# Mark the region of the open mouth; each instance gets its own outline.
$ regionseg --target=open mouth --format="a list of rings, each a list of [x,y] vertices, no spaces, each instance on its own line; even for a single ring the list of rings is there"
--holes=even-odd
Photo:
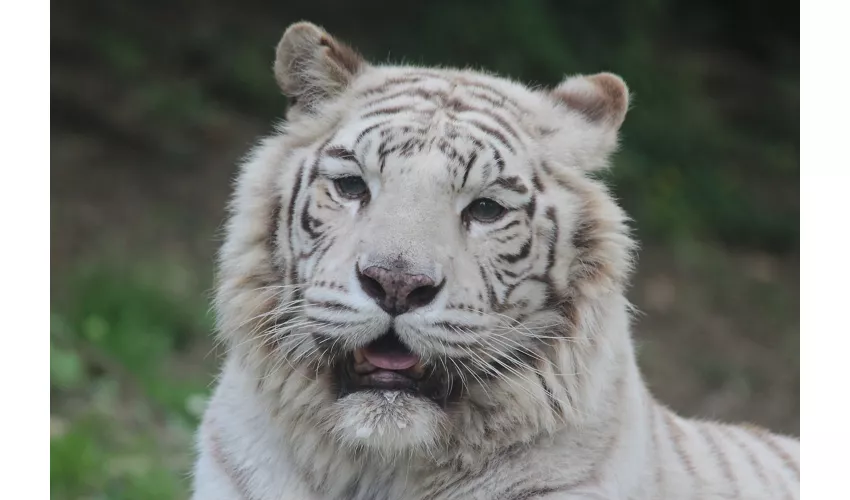
[[[340,398],[354,392],[367,390],[382,391],[404,391],[413,395],[425,397],[442,405],[446,403],[450,387],[447,374],[438,372],[434,367],[426,365],[419,356],[402,343],[394,330],[390,329],[387,333],[365,346],[360,348],[345,356],[337,370],[340,387]]]

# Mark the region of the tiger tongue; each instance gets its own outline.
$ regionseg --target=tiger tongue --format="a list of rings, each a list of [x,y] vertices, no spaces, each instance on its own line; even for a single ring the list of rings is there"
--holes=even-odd
[[[412,353],[398,352],[389,351],[385,352],[379,352],[366,348],[362,352],[366,360],[372,365],[379,369],[392,370],[404,370],[415,366],[420,360],[419,356]]]

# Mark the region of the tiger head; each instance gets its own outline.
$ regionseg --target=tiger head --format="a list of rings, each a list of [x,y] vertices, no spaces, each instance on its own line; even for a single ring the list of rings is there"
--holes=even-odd
[[[218,295],[219,331],[241,364],[257,378],[257,391],[290,425],[354,449],[379,451],[381,455],[449,447],[483,449],[526,440],[564,425],[577,425],[592,410],[598,377],[592,384],[581,374],[604,370],[604,336],[623,325],[611,325],[606,311],[622,309],[632,247],[623,213],[592,173],[606,166],[628,107],[628,92],[621,78],[611,74],[570,77],[554,89],[536,89],[476,71],[373,65],[311,23],[291,25],[278,45],[274,70],[278,84],[291,101],[287,119],[276,134],[262,141],[245,163],[238,180],[221,256]]]

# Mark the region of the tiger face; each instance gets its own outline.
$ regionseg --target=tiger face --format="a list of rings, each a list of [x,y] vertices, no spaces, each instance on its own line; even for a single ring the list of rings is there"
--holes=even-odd
[[[514,82],[471,71],[374,66],[315,26],[301,22],[287,30],[278,48],[275,71],[280,87],[294,101],[280,134],[266,140],[242,168],[222,256],[218,301],[221,334],[258,374],[259,388],[292,419],[305,422],[352,448],[387,452],[429,449],[469,438],[465,425],[486,433],[550,428],[581,416],[575,401],[582,389],[567,371],[581,365],[582,324],[593,320],[593,302],[620,292],[628,271],[630,244],[622,214],[601,185],[586,174],[605,165],[628,106],[628,93],[621,79],[609,74],[570,78],[554,90],[532,90]]]

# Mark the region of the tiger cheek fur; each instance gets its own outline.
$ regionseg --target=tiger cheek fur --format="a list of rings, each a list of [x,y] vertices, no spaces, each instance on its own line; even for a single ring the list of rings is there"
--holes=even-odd
[[[680,419],[654,401],[640,378],[629,330],[629,305],[624,296],[635,250],[625,215],[592,172],[606,167],[630,101],[622,79],[607,73],[569,78],[552,90],[536,90],[476,71],[373,65],[314,25],[299,22],[288,29],[279,43],[274,71],[282,91],[293,99],[286,123],[257,147],[240,170],[220,257],[216,302],[219,336],[228,348],[227,359],[198,437],[200,454],[195,472],[195,499],[441,499],[482,498],[762,498],[751,492],[769,492],[764,498],[795,497],[799,475],[796,440]]]

